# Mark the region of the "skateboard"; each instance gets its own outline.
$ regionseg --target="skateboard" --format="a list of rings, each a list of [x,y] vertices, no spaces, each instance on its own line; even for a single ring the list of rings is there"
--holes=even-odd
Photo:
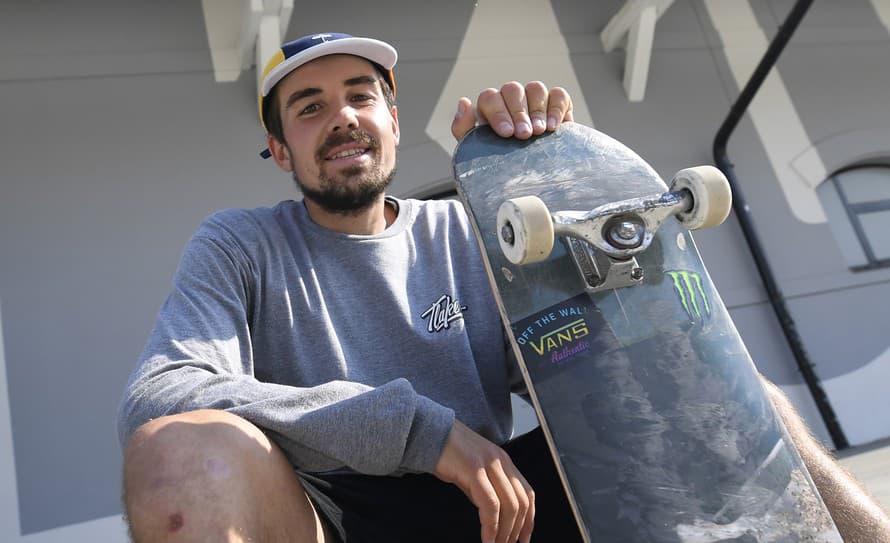
[[[709,165],[679,171],[669,188],[642,158],[614,138],[580,124],[564,123],[556,131],[524,141],[501,138],[487,127],[476,128],[463,138],[454,152],[453,166],[458,192],[471,219],[510,341],[584,540],[617,542],[842,541],[802,461],[769,400],[748,353],[701,260],[689,230],[719,225],[730,212],[731,194],[723,173]]]

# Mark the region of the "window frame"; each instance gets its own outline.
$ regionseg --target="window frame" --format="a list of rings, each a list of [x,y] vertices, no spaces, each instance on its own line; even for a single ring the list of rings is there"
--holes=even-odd
[[[890,164],[878,163],[863,163],[844,168],[835,172],[826,179],[836,193],[843,207],[850,225],[859,243],[867,262],[861,265],[850,265],[849,269],[853,271],[866,271],[890,267],[890,257],[880,259],[876,256],[866,230],[861,221],[861,215],[878,212],[890,212],[890,198],[855,203],[851,203],[848,197],[847,192],[843,185],[843,175],[855,170],[872,169],[878,169],[886,171],[888,183],[890,183]],[[827,217],[830,222],[831,217]]]

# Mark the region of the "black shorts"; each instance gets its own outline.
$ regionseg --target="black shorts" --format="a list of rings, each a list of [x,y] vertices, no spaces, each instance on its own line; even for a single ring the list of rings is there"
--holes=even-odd
[[[411,474],[400,477],[386,477],[355,474],[300,474],[300,479],[323,521],[327,523],[331,533],[343,543],[409,543],[426,542],[459,543],[480,541],[480,527],[478,511],[458,487],[443,482],[429,474]],[[582,540],[541,430],[538,428],[505,444],[504,449],[535,491],[536,516],[532,541],[571,543]]]

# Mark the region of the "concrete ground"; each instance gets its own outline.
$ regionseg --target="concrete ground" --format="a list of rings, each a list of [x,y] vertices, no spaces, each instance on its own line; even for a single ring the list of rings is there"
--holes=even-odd
[[[842,464],[862,482],[873,496],[883,503],[886,509],[890,510],[890,438],[873,443],[845,450],[837,454]]]

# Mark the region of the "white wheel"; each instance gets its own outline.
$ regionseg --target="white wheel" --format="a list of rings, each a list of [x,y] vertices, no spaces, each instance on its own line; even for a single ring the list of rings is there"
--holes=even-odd
[[[731,210],[732,202],[731,188],[724,174],[718,169],[712,166],[699,166],[681,170],[674,176],[671,187],[671,192],[676,192],[682,189],[686,189],[692,194],[693,206],[689,211],[677,214],[678,220],[688,229],[693,230],[712,227],[721,224],[728,216]]]
[[[506,258],[511,262],[518,265],[535,263],[545,260],[552,251],[554,239],[554,232],[551,217],[548,209],[542,200],[535,196],[526,196],[505,201],[500,207],[497,214],[498,237],[501,249]]]

